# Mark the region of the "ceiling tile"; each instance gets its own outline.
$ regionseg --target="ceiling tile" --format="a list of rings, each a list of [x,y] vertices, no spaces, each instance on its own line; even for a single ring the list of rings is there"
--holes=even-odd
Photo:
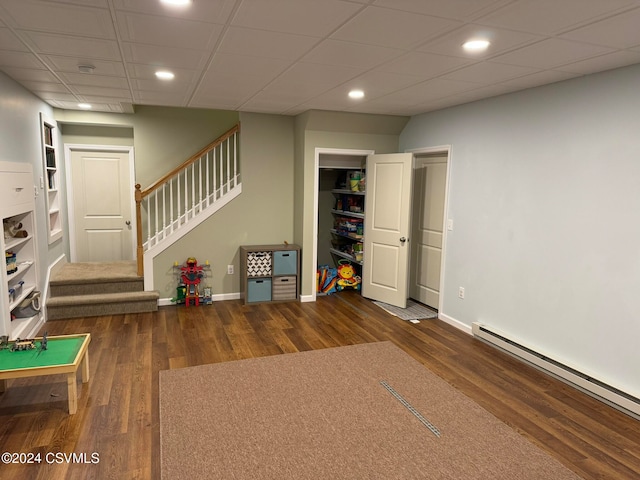
[[[552,70],[544,70],[546,71],[539,72],[513,79],[500,83],[501,86],[508,87],[512,91],[530,88],[566,80],[579,76],[579,74]]]
[[[366,98],[370,99],[385,95],[394,91],[418,84],[424,80],[419,77],[411,75],[403,75],[395,73],[378,70],[373,71],[367,72],[346,82],[341,88],[348,89],[352,89],[356,88],[361,89],[365,92]]]
[[[495,27],[489,27],[476,24],[468,24],[427,43],[417,48],[420,51],[466,58],[477,59],[482,59],[537,41],[544,39],[544,37],[527,33],[503,29]],[[469,53],[461,47],[467,41],[472,39],[485,39],[491,42],[490,47],[484,52]]]
[[[525,67],[514,65],[502,64],[487,62],[482,62],[470,66],[464,67],[454,72],[443,75],[442,78],[478,83],[487,85],[538,72],[538,70],[530,67]]]
[[[46,54],[74,56],[89,59],[116,60],[120,60],[120,53],[116,41],[60,35],[34,32],[24,32],[24,35],[33,46],[36,52]]]
[[[454,69],[459,68],[467,64],[471,63],[471,60],[467,59],[414,51],[406,54],[396,60],[390,62],[380,67],[379,70],[401,74],[418,76],[423,80],[435,77]]]
[[[8,28],[0,28],[0,45],[3,50],[20,51],[29,51],[26,47],[14,33]]]
[[[372,101],[379,104],[416,105],[435,99],[451,95],[478,88],[478,84],[456,80],[442,79],[439,78],[426,81]]]
[[[373,5],[384,7],[410,12],[462,20],[468,19],[477,15],[491,8],[507,3],[505,0],[448,0],[444,1],[440,0],[375,0]]]
[[[37,57],[31,53],[23,52],[0,50],[0,67],[17,67],[21,68],[44,69],[45,67]]]
[[[622,49],[640,45],[640,8],[622,15],[618,15],[589,25],[572,31],[561,36],[564,38],[614,47]]]
[[[35,93],[42,92],[50,92],[69,93],[69,89],[65,85],[61,83],[45,82],[39,82],[25,81],[21,83],[31,91]]]
[[[229,27],[225,34],[217,51],[223,53],[231,54],[256,56],[268,58],[278,58],[292,60],[300,58],[304,53],[308,51],[318,42],[318,38],[314,37],[292,34],[237,27]]]
[[[347,20],[363,6],[357,4],[334,0],[324,0],[320,2],[316,0],[273,0],[269,1],[259,0],[244,0],[233,18],[232,25],[280,32],[322,37],[327,35]]]
[[[68,93],[63,93],[43,92],[39,92],[38,95],[41,99],[46,100],[52,99],[60,101],[61,100],[66,101],[73,102],[77,105],[78,100],[74,94]]]
[[[137,101],[142,104],[147,105],[170,106],[176,106],[180,107],[185,106],[186,96],[184,92],[173,92],[173,93],[153,91],[141,91],[136,94]]]
[[[67,83],[75,85],[93,86],[126,89],[130,88],[126,78],[121,77],[98,75],[94,73],[85,74],[81,73],[59,73],[61,79]]]
[[[396,48],[408,48],[443,33],[460,25],[457,21],[377,7],[368,7],[334,33],[331,37],[335,39]]]
[[[382,47],[347,42],[329,39],[324,41],[302,58],[302,61],[322,64],[351,66],[369,69],[378,65],[391,58],[401,52],[399,50]]]
[[[634,0],[519,0],[479,19],[477,23],[504,27],[505,28],[541,34],[553,34],[561,32],[602,16],[616,12],[621,9],[634,4]]]
[[[197,45],[199,49],[210,50],[214,46],[222,30],[222,26],[214,24],[182,19],[126,13],[119,13],[119,20],[121,39],[128,42],[180,48],[193,48]]]
[[[131,62],[141,64],[153,65],[163,67],[172,67],[188,69],[201,69],[205,66],[209,56],[207,52],[199,50],[174,48],[140,44],[128,43],[123,43],[123,53],[127,62]]]
[[[2,6],[9,17],[4,18],[5,22],[18,28],[36,31],[96,37],[110,39],[115,39],[115,34],[112,25],[109,9],[102,9],[34,0],[2,0]]]
[[[121,98],[130,98],[131,92],[126,88],[111,88],[91,86],[81,85],[76,85],[73,87],[75,92],[82,95],[97,95],[106,97]]]
[[[122,62],[115,62],[92,59],[87,59],[72,57],[52,55],[43,55],[42,57],[44,61],[57,71],[62,72],[67,72],[78,73],[78,65],[87,64],[93,65],[95,67],[94,74],[113,76],[125,76],[125,70]]]
[[[567,72],[572,72],[578,74],[589,74],[640,63],[640,51],[618,51],[566,65],[559,66],[558,69]]]
[[[211,23],[225,24],[228,20],[235,4],[235,0],[210,0],[196,1],[188,8],[172,7],[161,4],[158,0],[112,0],[116,10],[138,13],[149,15],[163,16],[196,20]]]
[[[355,77],[363,72],[364,70],[350,67],[331,65],[323,65],[304,62],[300,62],[295,64],[285,72],[277,79],[277,83],[288,88],[297,88],[307,86],[319,85],[328,88],[335,86]]]
[[[592,57],[613,51],[612,49],[605,47],[569,41],[555,38],[551,38],[506,54],[492,58],[492,61],[509,64],[534,67],[544,69],[551,69],[560,65],[573,62]]]
[[[59,81],[54,74],[46,70],[30,69],[11,67],[3,67],[2,71],[12,78],[17,81],[30,81],[34,82],[57,83]]]

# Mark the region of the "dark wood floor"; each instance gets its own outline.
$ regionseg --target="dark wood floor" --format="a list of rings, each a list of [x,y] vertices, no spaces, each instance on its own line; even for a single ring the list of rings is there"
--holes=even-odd
[[[311,303],[290,303],[243,306],[240,301],[226,301],[196,308],[162,307],[158,313],[109,316],[48,322],[46,326],[49,335],[90,332],[92,336],[90,348],[91,382],[79,386],[78,413],[68,416],[65,376],[40,377],[9,381],[7,391],[0,395],[0,452],[41,453],[43,460],[48,452],[86,453],[88,463],[96,451],[100,463],[23,465],[0,465],[0,478],[31,479],[160,479],[158,380],[160,370],[368,342],[389,340],[585,479],[637,479],[640,468],[640,422],[629,417],[485,345],[438,319],[412,324],[392,317],[354,292],[342,292]]]

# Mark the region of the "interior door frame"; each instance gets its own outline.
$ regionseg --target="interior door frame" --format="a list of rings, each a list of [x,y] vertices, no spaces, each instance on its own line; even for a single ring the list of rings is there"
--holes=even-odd
[[[443,230],[441,267],[439,283],[440,292],[438,302],[438,307],[439,317],[443,310],[444,292],[446,268],[446,252],[448,231],[449,215],[449,195],[451,166],[451,145],[444,145],[440,146],[404,150],[406,153],[412,153],[414,158],[414,170],[416,157],[428,155],[447,155],[447,160],[443,220]],[[412,202],[415,201],[415,193]]]
[[[131,227],[134,233],[132,236],[131,249],[132,258],[136,259],[136,237],[135,232],[137,227],[136,223],[135,206],[135,179],[134,146],[100,145],[76,144],[64,144],[65,169],[67,212],[69,231],[70,263],[77,261],[77,247],[75,222],[71,219],[75,219],[74,199],[74,195],[72,183],[71,160],[72,153],[76,151],[103,151],[115,153],[124,153],[128,155],[129,163],[129,172],[130,182],[129,189],[131,197],[131,209],[130,213],[131,223]]]
[[[314,216],[313,229],[313,249],[312,253],[313,263],[313,268],[308,274],[312,281],[313,288],[311,296],[306,296],[300,300],[315,302],[317,297],[316,281],[318,245],[318,223],[319,207],[318,203],[319,191],[319,181],[320,155],[324,154],[331,155],[335,155],[365,157],[369,155],[375,154],[375,150],[350,149],[330,148],[316,147],[314,157],[314,188],[313,192],[314,196],[313,205]]]

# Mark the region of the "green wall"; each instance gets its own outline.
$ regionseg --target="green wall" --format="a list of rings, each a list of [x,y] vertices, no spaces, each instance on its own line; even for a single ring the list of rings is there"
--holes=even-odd
[[[95,142],[105,144],[131,145],[130,138],[126,138],[126,131],[131,129],[133,133],[133,144],[135,151],[135,160],[136,182],[141,184],[143,188],[151,184],[162,175],[178,165],[232,127],[240,120],[238,112],[215,110],[168,107],[136,106],[134,114],[117,114],[96,112],[55,110],[55,118],[62,126],[63,134],[70,136],[63,141],[70,143],[90,144]],[[122,143],[116,143],[117,138],[122,138]]]
[[[190,256],[194,256],[201,263],[209,260],[211,267],[211,275],[205,282],[212,286],[212,295],[233,295],[240,291],[240,279],[238,250],[240,245],[273,244],[286,242],[293,243],[293,184],[294,118],[290,117],[260,114],[242,113],[240,117],[241,122],[240,145],[240,158],[242,194],[213,215],[187,235],[156,257],[154,264],[154,285],[161,298],[170,298],[176,295],[177,278],[173,270],[174,261],[181,264]],[[227,275],[227,265],[234,265],[235,274]]]

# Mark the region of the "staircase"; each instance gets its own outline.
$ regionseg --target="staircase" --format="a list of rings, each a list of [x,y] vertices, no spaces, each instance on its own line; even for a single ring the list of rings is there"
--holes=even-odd
[[[143,291],[144,279],[137,275],[137,268],[135,260],[128,262],[94,263],[67,263],[56,273],[52,277],[50,281],[49,297],[46,304],[48,320],[157,311],[159,294],[155,291]]]
[[[153,259],[242,193],[239,156],[240,143],[239,139],[240,123],[229,130],[174,169],[143,190],[138,183],[135,194],[136,208],[137,274],[144,277],[144,290],[153,290]]]
[[[136,184],[136,237],[137,244],[136,261],[103,263],[67,263],[51,277],[46,307],[48,320],[157,311],[159,295],[153,286],[153,261],[155,257],[238,196],[242,190],[239,160],[239,137],[240,125],[238,124],[145,189]]]

